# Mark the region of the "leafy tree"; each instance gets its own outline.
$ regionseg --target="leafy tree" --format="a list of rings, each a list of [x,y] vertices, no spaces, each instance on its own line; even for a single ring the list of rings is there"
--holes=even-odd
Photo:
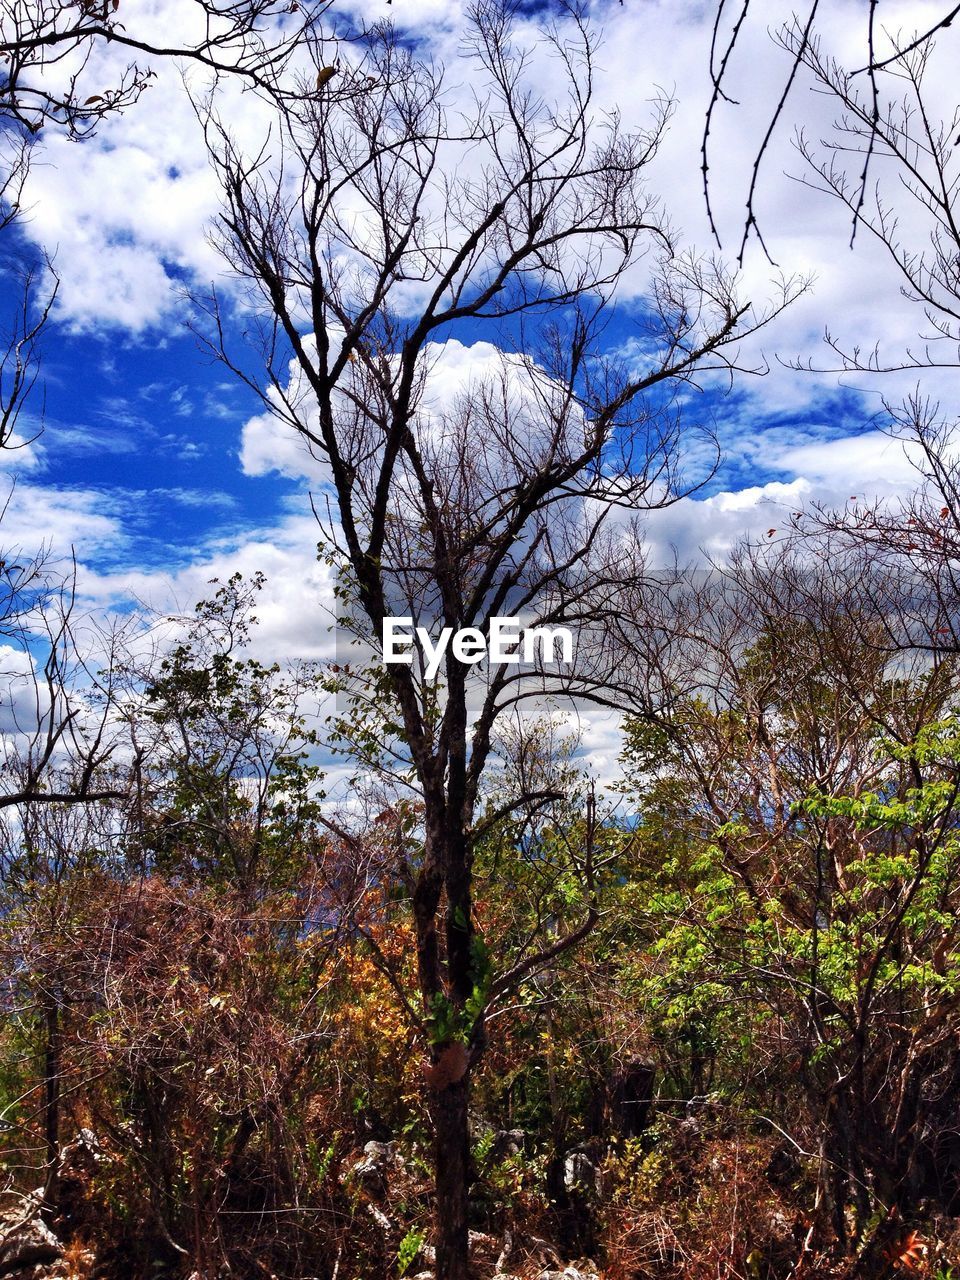
[[[197,607],[181,638],[141,676],[142,690],[127,706],[138,770],[139,789],[132,807],[136,825],[132,837],[142,850],[146,867],[170,874],[192,875],[209,884],[228,883],[249,903],[276,883],[290,884],[292,870],[316,848],[321,787],[319,766],[311,761],[318,731],[310,725],[320,690],[320,674],[308,663],[282,672],[278,662],[267,666],[243,653],[256,620],[251,610],[264,579],[258,575],[248,585],[237,573]]]
[[[711,1084],[729,1093],[745,1089],[753,1104],[805,1156],[818,1159],[822,1194],[838,1244],[847,1243],[847,1207],[853,1201],[859,1237],[877,1208],[906,1210],[931,1189],[921,1170],[930,1157],[919,1116],[924,1079],[951,1073],[943,1048],[955,1031],[951,968],[955,847],[955,749],[951,713],[957,683],[952,665],[891,663],[882,621],[869,613],[870,587],[862,584],[859,599],[821,567],[807,563],[791,578],[788,556],[771,566],[748,560],[738,575],[719,580],[712,604],[728,607],[728,617],[702,636],[718,660],[699,672],[700,695],[678,697],[661,731],[635,725],[627,750],[644,824],[676,831],[647,911],[659,920],[654,971],[641,988],[652,1005],[653,1024],[687,1042],[691,1070],[716,1062]],[[690,658],[689,631],[677,648],[678,675]],[[795,1082],[804,1090],[804,1108],[796,1107]]]

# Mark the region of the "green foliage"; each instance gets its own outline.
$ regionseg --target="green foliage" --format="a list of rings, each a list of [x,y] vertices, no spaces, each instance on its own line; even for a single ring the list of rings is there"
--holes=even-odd
[[[440,948],[470,936],[468,995],[435,994],[417,1018],[417,954],[409,907],[424,856],[423,803],[417,796],[376,794],[376,816],[342,834],[325,826],[310,700],[331,681],[312,669],[291,673],[250,656],[258,584],[233,578],[199,608],[127,709],[141,750],[142,785],[121,831],[113,811],[97,826],[74,815],[30,824],[8,865],[2,919],[11,1014],[0,1045],[4,1172],[10,1179],[44,1143],[44,1074],[54,1023],[63,1083],[64,1136],[89,1125],[106,1149],[79,1194],[119,1240],[162,1255],[164,1235],[212,1249],[244,1275],[257,1222],[270,1223],[273,1274],[315,1273],[408,1275],[422,1252],[434,1130],[431,1069],[449,1044],[472,1046],[473,1221],[498,1239],[506,1222],[553,1240],[569,1223],[559,1187],[566,1152],[582,1146],[602,1171],[591,1219],[612,1274],[672,1275],[717,1227],[710,1275],[730,1258],[740,1274],[767,1274],[773,1258],[758,1232],[772,1216],[817,1224],[818,1239],[830,1238],[829,1196],[864,1241],[903,1187],[902,1165],[923,1171],[932,1158],[922,1134],[950,1130],[957,1100],[950,1063],[960,1005],[960,825],[957,821],[960,731],[947,699],[918,732],[921,686],[883,681],[872,696],[893,727],[901,700],[911,732],[884,731],[851,713],[824,664],[803,663],[804,628],[741,654],[740,684],[719,708],[695,697],[677,704],[674,724],[628,726],[623,809],[597,807],[561,727],[546,719],[526,735],[502,741],[470,834],[473,880],[470,913],[439,898]],[[344,747],[367,762],[391,759],[396,710],[387,684],[346,715]],[[384,1210],[398,1226],[396,1256],[366,1210],[370,1186],[349,1173],[371,1134],[397,1142]],[[624,1136],[624,1081],[649,1065],[654,1099],[639,1136]],[[536,966],[513,991],[501,991],[497,976],[596,918],[592,933]],[[796,1136],[807,1155],[774,1179],[780,1136]],[[493,1145],[500,1129],[521,1129],[520,1149],[501,1156]],[[866,1197],[835,1174],[855,1158]],[[824,741],[843,768],[824,769]]]
[[[425,1233],[413,1227],[406,1234],[400,1243],[397,1255],[397,1272],[400,1277],[405,1276],[416,1261],[425,1243]]]
[[[243,654],[256,621],[251,607],[264,582],[258,574],[248,586],[238,574],[219,587],[210,601],[199,603],[185,636],[161,661],[156,675],[145,685],[142,707],[143,722],[154,727],[148,768],[142,772],[148,791],[143,834],[146,849],[157,868],[180,873],[196,872],[221,883],[242,884],[247,891],[276,882],[287,860],[305,855],[313,842],[323,794],[319,767],[310,758],[318,743],[317,729],[308,724],[304,708],[319,691],[319,676],[309,663],[282,674],[279,664],[266,665]]]
[[[429,1001],[425,1021],[430,1044],[441,1045],[457,1041],[466,1043],[467,1033],[464,1024],[462,1011],[456,1008],[444,993],[438,992],[433,994]]]

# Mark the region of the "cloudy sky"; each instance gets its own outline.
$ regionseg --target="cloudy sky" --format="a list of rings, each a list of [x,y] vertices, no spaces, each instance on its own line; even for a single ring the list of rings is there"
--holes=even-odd
[[[76,552],[84,598],[100,607],[122,608],[132,596],[162,608],[191,606],[213,574],[262,570],[269,578],[258,643],[273,656],[327,653],[327,576],[315,557],[317,533],[308,501],[316,467],[232,376],[202,353],[189,330],[189,288],[232,286],[207,232],[219,208],[218,190],[180,69],[155,61],[156,78],[140,102],[79,144],[47,128],[35,145],[21,225],[4,233],[3,317],[16,300],[13,264],[49,257],[61,284],[44,338],[42,377],[19,428],[36,441],[0,458],[9,495],[1,541],[29,552],[43,540],[62,556]],[[757,210],[776,269],[752,243],[744,264],[743,294],[762,303],[778,271],[813,276],[813,287],[747,353],[770,368],[768,376],[739,379],[723,397],[714,386],[687,405],[689,415],[716,430],[724,450],[721,471],[704,490],[650,519],[650,539],[658,548],[720,555],[742,533],[775,527],[784,514],[816,499],[836,503],[905,490],[914,478],[904,452],[881,433],[883,396],[895,400],[918,381],[797,373],[783,366],[799,358],[829,364],[825,328],[851,346],[880,344],[894,358],[924,330],[924,315],[900,292],[898,276],[880,246],[862,234],[851,252],[849,214],[840,204],[800,183],[806,168],[791,139],[799,127],[815,140],[831,136],[835,104],[802,80],[796,87],[763,171]],[[706,71],[715,8],[687,0],[616,0],[589,6],[601,32],[598,104],[620,110],[627,124],[647,122],[652,99],[667,92],[677,103],[670,131],[649,178],[684,246],[713,252],[701,191],[699,142],[709,89]],[[727,259],[737,255],[752,159],[790,64],[769,33],[790,16],[792,6],[757,0],[729,74],[738,104],[720,110],[712,136],[713,201]],[[460,88],[465,3],[456,0],[368,0],[334,0],[340,21],[391,18],[418,49],[444,64],[454,93]],[[863,61],[867,6],[860,0],[834,0],[822,10],[823,46],[847,66]],[[182,31],[191,19],[191,0],[130,0],[130,32]],[[929,74],[931,106],[949,117],[960,30],[943,32]],[[254,147],[268,123],[257,101],[228,89],[222,106],[238,136]],[[890,32],[909,33],[936,20],[942,5],[882,0],[881,20]],[[444,376],[465,380],[489,353],[466,342],[450,345],[438,367]],[[122,59],[115,48],[101,48],[84,74],[91,93],[114,78]],[[628,349],[637,320],[637,298],[626,297],[611,338]],[[922,247],[929,233],[922,211],[903,201],[900,230]],[[948,404],[953,374],[925,381]]]

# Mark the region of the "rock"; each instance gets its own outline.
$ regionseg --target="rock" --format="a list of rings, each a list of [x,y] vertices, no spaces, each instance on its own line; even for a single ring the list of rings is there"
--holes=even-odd
[[[494,1275],[501,1276],[505,1275],[507,1266],[513,1253],[513,1234],[508,1228],[504,1234],[502,1246],[494,1268]],[[512,1280],[508,1275],[505,1280]]]
[[[522,1129],[512,1129],[495,1131],[489,1152],[489,1157],[492,1162],[497,1163],[510,1156],[515,1156],[523,1153],[526,1134]]]
[[[583,1148],[573,1148],[567,1152],[564,1158],[564,1186],[568,1192],[577,1192],[592,1198],[596,1195],[599,1189],[599,1169]]]
[[[392,1142],[384,1142],[370,1139],[364,1146],[364,1156],[368,1160],[389,1164],[394,1160],[396,1152],[396,1144]]]
[[[374,1205],[368,1204],[367,1208],[377,1225],[386,1237],[393,1234],[394,1230],[394,1225],[389,1217]]]
[[[541,1273],[538,1280],[599,1280],[599,1275],[591,1264],[583,1264],[589,1267],[589,1270],[581,1270],[579,1266],[569,1264],[561,1270],[548,1270]]]
[[[62,1246],[55,1236],[36,1214],[34,1207],[29,1207],[26,1213],[11,1212],[0,1218],[0,1276],[14,1278],[17,1274],[39,1266],[57,1262],[63,1254]]]
[[[71,1224],[71,1237],[88,1234],[91,1228],[95,1230],[103,1203],[91,1195],[91,1189],[95,1186],[99,1169],[110,1164],[110,1156],[106,1154],[96,1134],[90,1128],[81,1128],[72,1140],[61,1148],[56,1199],[57,1221]]]
[[[527,1235],[522,1238],[522,1245],[536,1260],[542,1266],[546,1266],[547,1263],[554,1264],[559,1268],[563,1265],[559,1254],[554,1246],[549,1242],[533,1235]]]
[[[371,1197],[378,1200],[385,1197],[388,1184],[388,1171],[396,1162],[396,1143],[387,1143],[371,1140],[365,1144],[363,1157],[350,1169],[350,1174]]]

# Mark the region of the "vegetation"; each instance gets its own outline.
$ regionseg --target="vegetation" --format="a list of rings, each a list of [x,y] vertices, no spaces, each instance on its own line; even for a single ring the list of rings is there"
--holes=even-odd
[[[682,420],[694,387],[760,370],[745,346],[805,289],[804,280],[778,280],[766,308],[743,298],[733,270],[683,250],[646,182],[672,108],[659,97],[639,130],[596,108],[597,38],[580,6],[535,25],[498,0],[472,5],[461,50],[472,93],[457,100],[437,66],[387,24],[338,28],[331,4],[198,4],[206,37],[167,49],[130,35],[113,6],[13,6],[0,113],[16,143],[2,187],[4,220],[15,221],[33,135],[49,125],[80,139],[117,109],[134,108],[151,74],[131,63],[106,93],[78,98],[88,59],[103,43],[208,69],[210,91],[193,99],[224,201],[215,239],[239,292],[193,298],[195,331],[318,464],[320,554],[335,572],[340,628],[356,643],[334,663],[280,666],[254,656],[259,578],[219,580],[191,616],[139,629],[80,624],[72,588],[41,562],[0,561],[0,623],[34,696],[11,707],[0,780],[0,941],[5,1019],[0,1034],[0,1156],[5,1197],[0,1276],[52,1261],[60,1276],[178,1280],[595,1275],[616,1279],[949,1276],[960,1263],[960,667],[960,483],[956,427],[918,396],[888,418],[918,460],[918,490],[910,501],[798,513],[776,542],[744,546],[709,572],[651,570],[641,517],[691,495],[716,466],[712,439]],[[945,364],[933,342],[957,342],[955,127],[920,112],[930,35],[950,25],[952,11],[881,65],[876,58],[871,4],[868,99],[799,24],[780,35],[794,59],[777,120],[801,67],[845,110],[844,145],[863,161],[859,180],[800,139],[808,171],[886,245],[937,335],[900,365]],[[435,678],[421,661],[386,667],[370,657],[386,617],[484,632],[503,614],[578,632],[575,663],[471,674],[450,652]],[[0,375],[0,447],[13,445],[49,303],[36,309],[29,279]],[[563,711],[586,705],[621,717],[623,754],[617,780],[586,773]],[[928,253],[903,246],[886,192],[866,198],[868,171],[880,151],[932,223]],[[220,109],[219,89],[236,77],[274,113],[271,147],[247,154]],[[470,384],[437,405],[430,384],[447,342],[487,337],[493,357]],[[609,351],[609,327],[642,261],[645,288],[636,360]],[[881,112],[877,77],[887,69],[907,84],[904,105]],[[880,355],[833,347],[844,369],[881,373]],[[43,88],[63,47],[73,69],[54,95]],[[351,773],[347,797],[324,774],[332,752]],[[37,1222],[46,1226],[11,1262],[2,1250]],[[725,58],[712,72],[715,109],[730,85]],[[530,69],[546,58],[555,72],[547,100]],[[760,232],[750,189],[743,245]]]
[[[280,673],[247,657],[259,581],[220,583],[148,669],[126,668],[120,730],[130,743],[124,795],[71,806],[24,803],[4,847],[3,1163],[13,1203],[40,1187],[42,1210],[83,1275],[277,1274],[414,1275],[433,1266],[432,1095],[470,1071],[469,1217],[476,1274],[540,1275],[555,1255],[613,1277],[945,1274],[956,1259],[960,1180],[954,1121],[960,1088],[955,1047],[960,1026],[960,708],[956,659],[891,648],[868,591],[818,562],[813,536],[800,547],[749,553],[695,593],[700,631],[674,584],[670,615],[636,617],[637,637],[657,637],[660,714],[627,721],[620,802],[599,797],[557,725],[542,720],[497,742],[498,764],[478,802],[471,996],[463,1004],[420,997],[412,900],[424,855],[422,803],[370,784],[352,817],[324,802],[301,700],[322,672]],[[536,801],[504,807],[519,774]],[[485,1054],[472,1066],[467,1050],[482,1019]],[[686,677],[694,648],[701,654],[696,691]],[[686,619],[668,638],[665,618]]]

